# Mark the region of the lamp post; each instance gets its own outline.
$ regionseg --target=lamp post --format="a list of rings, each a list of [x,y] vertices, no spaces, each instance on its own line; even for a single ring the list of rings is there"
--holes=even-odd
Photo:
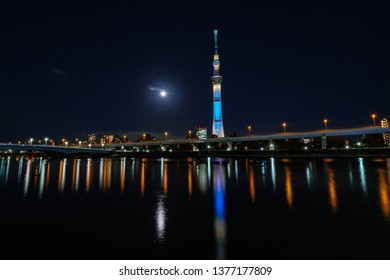
[[[252,135],[251,134],[251,127],[252,129],[251,125],[248,125],[247,129],[248,127],[248,136]]]
[[[287,125],[284,121],[282,124],[284,132],[285,134],[286,130],[286,125]]]
[[[325,119],[322,121],[324,122],[325,130],[329,129],[328,128],[327,123],[328,125],[328,121],[329,120]]]
[[[32,145],[33,144],[33,140],[35,139],[31,138],[30,139],[30,144]]]
[[[373,120],[373,125],[376,126],[376,120],[375,122],[376,118],[376,114],[372,114],[371,116]]]
[[[164,132],[165,138],[165,140],[167,140],[168,134],[168,132]]]
[[[190,129],[188,132],[189,139],[193,138],[192,137],[192,131]]]
[[[46,147],[48,139],[47,136],[45,139],[44,137],[45,145]]]
[[[66,140],[64,144],[65,144],[65,148],[66,147],[68,146],[68,142]]]

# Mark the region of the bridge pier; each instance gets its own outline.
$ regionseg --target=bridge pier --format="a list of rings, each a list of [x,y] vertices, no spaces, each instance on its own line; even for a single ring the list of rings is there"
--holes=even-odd
[[[192,151],[196,152],[197,151],[198,151],[197,145],[195,144],[191,144],[192,148]]]
[[[275,145],[273,139],[269,139],[269,150],[275,150]]]
[[[321,139],[321,148],[323,149],[327,149],[327,137],[326,136],[322,136]]]
[[[233,149],[233,143],[231,142],[226,142],[228,146],[228,151],[232,151]]]

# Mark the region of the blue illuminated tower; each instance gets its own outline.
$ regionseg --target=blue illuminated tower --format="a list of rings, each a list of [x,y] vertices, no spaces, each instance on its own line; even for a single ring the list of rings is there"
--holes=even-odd
[[[218,52],[217,39],[217,35],[218,31],[214,29],[214,36],[215,50],[213,64],[213,76],[211,77],[213,88],[213,117],[212,134],[216,135],[219,137],[224,137],[224,132],[222,114],[221,86],[222,80],[222,76],[219,75],[220,71],[220,64]]]

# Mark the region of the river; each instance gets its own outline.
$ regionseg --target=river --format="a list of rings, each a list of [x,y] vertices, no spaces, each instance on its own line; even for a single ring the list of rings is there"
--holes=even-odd
[[[0,161],[0,211],[1,215],[0,248],[1,259],[390,259],[390,158],[360,157],[332,158],[266,158],[262,159],[206,158],[63,158],[13,157],[1,156]]]

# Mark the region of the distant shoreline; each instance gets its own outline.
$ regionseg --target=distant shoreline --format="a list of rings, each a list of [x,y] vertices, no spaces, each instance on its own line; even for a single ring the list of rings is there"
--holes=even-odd
[[[218,157],[227,158],[289,158],[325,158],[333,157],[337,158],[364,157],[390,157],[390,148],[384,148],[382,149],[368,149],[332,150],[323,150],[301,151],[293,150],[289,151],[285,150],[263,151],[254,151],[250,150],[246,151],[180,151],[164,152],[160,151],[140,152],[128,152],[116,151],[109,155],[104,156],[100,155],[81,154],[77,155],[68,155],[41,153],[33,153],[29,152],[21,153],[0,153],[0,156],[4,157],[9,156],[15,157],[19,156],[38,157],[65,158],[99,158],[103,157],[120,158],[124,157],[129,158],[189,158],[187,157],[196,158]]]

